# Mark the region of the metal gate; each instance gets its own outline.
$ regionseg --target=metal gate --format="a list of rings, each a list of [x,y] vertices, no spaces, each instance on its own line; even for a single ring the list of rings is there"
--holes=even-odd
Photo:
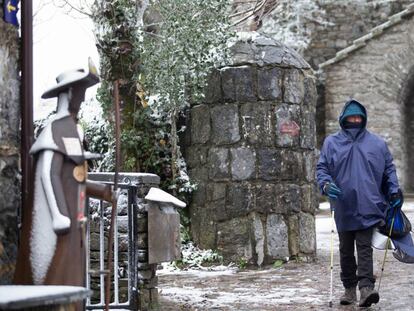
[[[123,236],[122,245],[127,245],[127,261],[125,261],[125,251],[121,253],[119,247],[120,237],[118,217],[125,217],[116,215],[114,223],[113,264],[112,269],[110,309],[124,309],[137,310],[138,304],[138,284],[136,268],[136,245],[137,237],[136,226],[133,224],[136,219],[136,186],[130,183],[120,183],[121,193],[120,197],[125,200],[119,205],[118,210],[127,211],[126,218],[127,222],[127,237]],[[102,310],[105,306],[105,277],[107,266],[106,262],[107,256],[107,245],[105,245],[105,240],[109,230],[109,225],[106,208],[111,206],[102,201],[88,198],[87,205],[88,224],[87,229],[87,245],[88,249],[86,261],[86,287],[93,291],[93,295],[87,299],[86,306],[88,310],[98,309]],[[97,181],[107,181],[94,178]],[[99,250],[99,256],[97,252],[97,247]],[[92,236],[94,243],[91,243]],[[99,240],[99,247],[96,245]],[[121,254],[123,258],[119,258]]]

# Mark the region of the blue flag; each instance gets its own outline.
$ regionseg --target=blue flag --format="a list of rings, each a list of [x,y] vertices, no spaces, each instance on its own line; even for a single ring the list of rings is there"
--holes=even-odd
[[[19,25],[18,23],[17,16],[18,6],[19,0],[5,0],[4,3],[3,12],[4,10],[4,21],[13,25],[17,26]]]

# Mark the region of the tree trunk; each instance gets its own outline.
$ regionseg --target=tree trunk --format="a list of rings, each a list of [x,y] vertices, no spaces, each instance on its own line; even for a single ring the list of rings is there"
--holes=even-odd
[[[178,146],[177,125],[177,120],[178,114],[176,109],[175,107],[172,111],[171,116],[171,160],[172,178],[172,182],[173,180],[174,184],[178,173],[178,168],[177,164],[178,156]],[[174,195],[176,195],[176,190],[178,189],[174,189]]]

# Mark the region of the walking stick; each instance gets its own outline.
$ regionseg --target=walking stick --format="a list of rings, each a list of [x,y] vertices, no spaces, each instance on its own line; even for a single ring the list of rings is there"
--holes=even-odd
[[[331,232],[330,251],[330,296],[329,307],[332,307],[333,303],[332,304],[333,296],[333,248],[334,228],[334,216],[335,210],[333,209],[331,209]]]
[[[385,252],[382,265],[380,277],[379,279],[378,290],[377,290],[379,294],[380,290],[381,282],[385,265],[385,263],[391,237],[393,227],[396,214],[396,210],[395,209],[394,214],[391,223],[390,230],[387,238]]]

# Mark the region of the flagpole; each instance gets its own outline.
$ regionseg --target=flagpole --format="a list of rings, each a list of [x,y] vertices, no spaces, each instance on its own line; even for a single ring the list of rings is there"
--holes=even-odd
[[[21,51],[21,71],[22,75],[21,80],[21,159],[22,181],[22,210],[30,210],[28,208],[32,202],[33,166],[32,160],[29,154],[29,151],[34,139],[33,118],[33,53],[32,0],[21,1],[22,8],[21,15],[21,34],[22,40]],[[21,215],[22,218],[27,215]]]

